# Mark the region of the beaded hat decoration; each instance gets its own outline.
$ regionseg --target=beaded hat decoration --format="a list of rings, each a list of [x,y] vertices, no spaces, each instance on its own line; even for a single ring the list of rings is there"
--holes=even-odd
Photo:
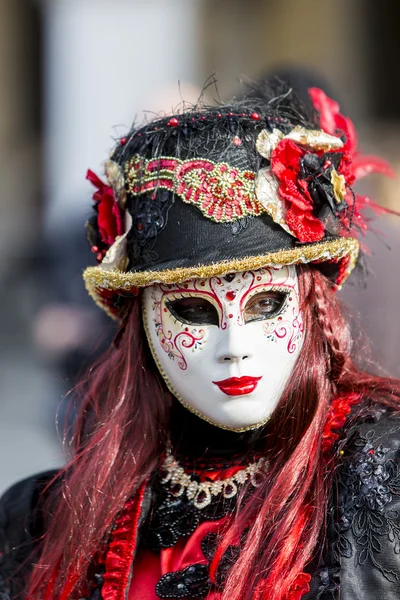
[[[215,107],[199,106],[178,115],[156,119],[120,139],[105,167],[107,184],[88,170],[88,178],[95,187],[94,201],[95,214],[87,223],[88,238],[99,265],[85,269],[84,277],[87,289],[97,303],[115,318],[120,318],[128,301],[143,287],[158,282],[169,284],[269,266],[312,263],[329,277],[337,288],[342,285],[356,264],[359,256],[359,234],[366,231],[367,223],[362,213],[364,208],[375,206],[369,199],[356,194],[352,187],[356,180],[371,172],[391,173],[388,164],[374,157],[362,157],[357,150],[357,140],[352,122],[341,114],[338,105],[317,88],[309,90],[313,110],[307,110],[283,82],[272,80],[266,84],[259,98],[250,97],[242,101]]]

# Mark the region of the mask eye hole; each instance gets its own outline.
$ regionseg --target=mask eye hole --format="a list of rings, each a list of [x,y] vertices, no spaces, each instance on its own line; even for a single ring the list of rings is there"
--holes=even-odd
[[[195,298],[191,297],[167,301],[166,305],[173,316],[183,323],[191,325],[219,325],[219,318],[216,308],[208,301],[202,298]]]
[[[254,321],[269,319],[273,318],[283,311],[286,306],[289,294],[285,292],[274,291],[265,291],[255,295],[248,301],[244,309],[244,321],[247,323]]]

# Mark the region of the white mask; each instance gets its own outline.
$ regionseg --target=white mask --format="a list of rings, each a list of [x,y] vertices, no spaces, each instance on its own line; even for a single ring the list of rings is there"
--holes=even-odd
[[[143,290],[143,317],[147,338],[155,361],[170,391],[188,409],[205,420],[221,428],[236,431],[244,431],[257,428],[265,424],[275,409],[291,374],[302,346],[304,334],[299,307],[298,282],[295,267],[290,266],[282,268],[264,268],[257,271],[245,271],[223,277],[196,279],[180,284],[156,284]]]

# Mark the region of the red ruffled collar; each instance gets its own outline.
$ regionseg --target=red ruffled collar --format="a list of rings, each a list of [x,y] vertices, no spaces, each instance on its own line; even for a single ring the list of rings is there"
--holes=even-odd
[[[114,528],[111,535],[111,540],[108,546],[105,556],[105,572],[103,576],[102,595],[103,600],[125,600],[130,580],[132,565],[137,548],[137,543],[140,517],[142,510],[147,482],[140,489],[134,499],[128,501],[121,513],[116,520]]]

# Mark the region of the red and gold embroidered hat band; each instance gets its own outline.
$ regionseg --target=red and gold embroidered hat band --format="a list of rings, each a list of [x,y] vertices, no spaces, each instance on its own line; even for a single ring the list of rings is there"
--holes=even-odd
[[[107,184],[90,171],[87,176],[97,189],[94,195],[95,214],[87,223],[88,237],[99,264],[86,270],[83,276],[89,293],[112,317],[120,318],[128,301],[140,288],[157,282],[174,283],[198,277],[206,277],[268,266],[311,263],[325,273],[337,287],[341,286],[357,263],[359,252],[358,236],[368,228],[362,213],[365,206],[374,206],[369,199],[355,194],[353,185],[357,179],[372,171],[391,172],[385,162],[370,156],[364,159],[357,151],[357,141],[352,121],[340,114],[338,105],[317,88],[310,90],[310,110],[301,106],[292,92],[282,88],[282,83],[271,82],[264,96],[218,107],[201,107],[175,116],[155,120],[121,139],[106,166]]]
[[[247,216],[259,216],[264,210],[256,196],[254,183],[256,178],[256,173],[252,171],[236,169],[226,163],[217,163],[204,159],[194,159],[181,161],[170,157],[161,157],[150,161],[146,161],[136,154],[126,166],[127,187],[130,194],[136,196],[159,189],[163,189],[171,191],[183,201],[198,208],[205,217],[219,223],[235,221]]]
[[[204,159],[181,160],[171,157],[162,157],[148,161],[135,154],[125,166],[127,189],[132,196],[136,196],[160,189],[165,189],[174,193],[184,202],[197,207],[205,217],[217,222],[231,222],[247,216],[258,216],[263,212],[267,213],[291,234],[297,236],[290,228],[284,217],[285,209],[284,197],[280,197],[278,186],[279,177],[274,177],[274,166],[279,162],[271,157],[279,142],[286,140],[292,140],[300,147],[327,152],[341,148],[344,144],[340,138],[329,135],[322,131],[312,131],[297,127],[285,136],[277,129],[261,131],[256,140],[256,147],[259,153],[270,161],[272,168],[261,169],[257,175],[254,171],[236,169],[226,163],[217,163]],[[338,174],[331,162],[326,159],[325,172],[329,171],[333,197],[338,207],[344,202],[346,191],[346,181],[343,175]],[[323,238],[323,229],[315,239],[306,241],[316,241]]]

